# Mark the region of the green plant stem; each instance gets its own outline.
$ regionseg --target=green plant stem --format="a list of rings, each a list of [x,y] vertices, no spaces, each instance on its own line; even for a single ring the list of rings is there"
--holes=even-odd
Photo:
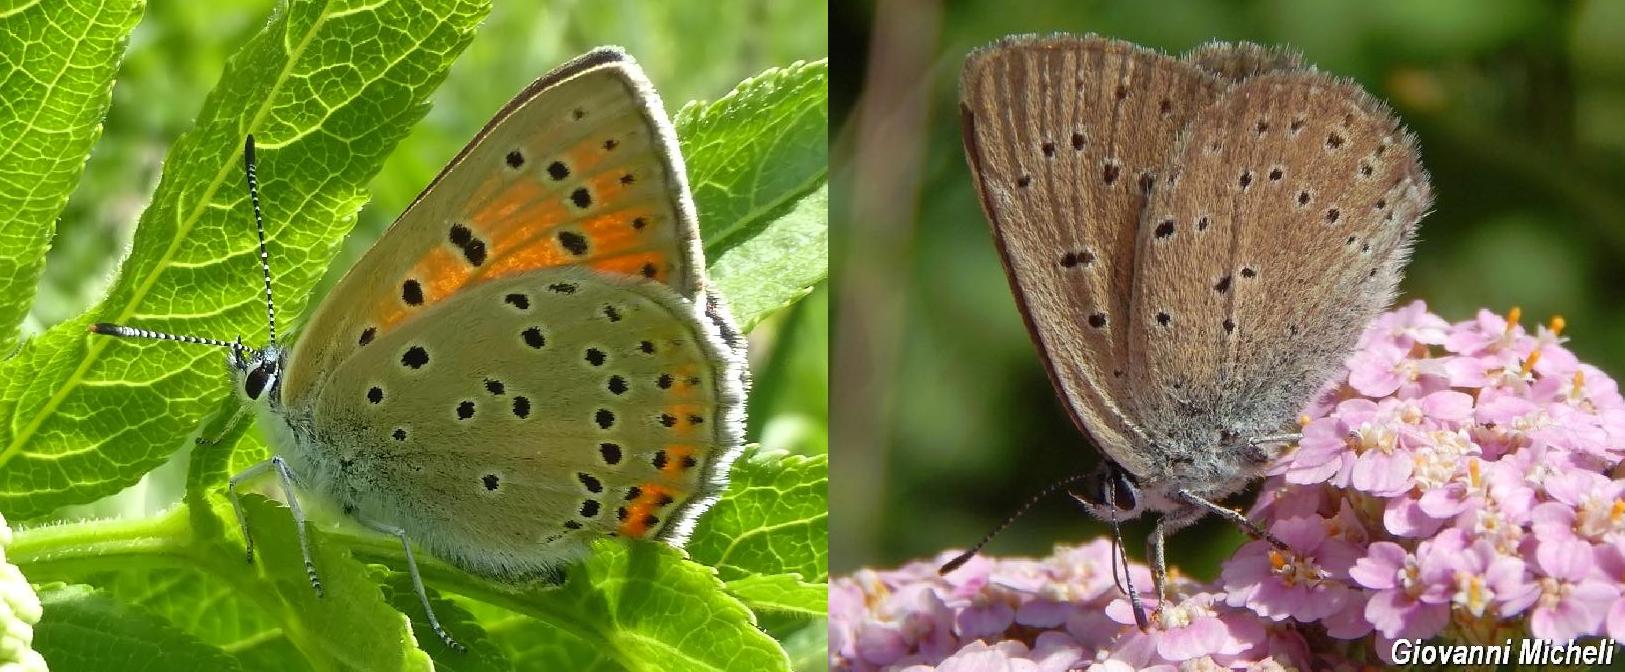
[[[198,560],[184,506],[152,517],[129,520],[97,520],[17,530],[12,544],[7,547],[7,554],[11,561],[23,569],[32,581],[67,580],[101,572],[153,566],[194,565]]]
[[[98,573],[136,569],[180,567],[202,571],[224,581],[274,616],[295,646],[308,655],[319,650],[299,620],[238,554],[240,549],[227,544],[202,542],[194,535],[189,505],[183,504],[154,517],[129,520],[96,520],[19,530],[6,550],[8,558],[20,567],[33,583],[55,581],[78,582]],[[419,568],[427,584],[536,619],[588,643],[611,656],[623,666],[636,667],[637,661],[625,659],[602,631],[588,627],[565,610],[544,600],[527,599],[535,594],[523,588],[509,588],[480,579],[425,554],[418,554]],[[329,531],[319,537],[328,542],[336,541],[353,551],[358,558],[404,570],[404,556],[396,539],[379,535],[366,535],[342,531]]]
[[[320,650],[297,617],[259,578],[252,565],[244,561],[239,550],[225,544],[200,542],[194,533],[188,504],[183,504],[158,515],[139,519],[95,520],[17,530],[12,543],[6,547],[7,557],[35,584],[50,581],[79,582],[98,573],[144,569],[181,567],[201,571],[222,580],[243,596],[248,597],[279,622],[282,631],[307,658]]]

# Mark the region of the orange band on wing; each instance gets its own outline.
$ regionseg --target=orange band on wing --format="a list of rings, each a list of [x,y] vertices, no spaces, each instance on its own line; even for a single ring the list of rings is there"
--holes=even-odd
[[[489,278],[501,277],[547,267],[568,265],[568,255],[554,244],[549,241],[541,241],[535,244],[509,251],[490,262],[482,274]]]
[[[683,399],[692,398],[702,385],[702,380],[699,376],[700,369],[697,364],[691,362],[681,364],[673,368],[674,380],[670,393],[676,399]]]
[[[702,404],[677,403],[665,406],[661,422],[672,432],[678,436],[684,438],[708,431],[703,424],[710,409]],[[670,422],[665,421],[670,418]]]
[[[696,447],[689,444],[665,444],[664,449],[668,457],[667,463],[662,467],[661,472],[668,476],[675,476],[683,473],[694,466],[694,458],[696,451]]]
[[[649,223],[653,221],[653,213],[646,207],[639,207],[601,213],[586,219],[579,225],[579,231],[588,237],[594,256],[614,255],[627,250],[644,247],[653,232]],[[640,219],[645,223],[641,227],[633,223]]]
[[[525,225],[515,226],[510,222],[521,222],[528,223],[537,221],[539,213],[529,212],[552,199],[544,199],[547,190],[537,181],[520,179],[509,183],[491,202],[471,214],[470,221],[478,230],[486,232],[495,231],[505,234],[514,229],[525,229]],[[562,205],[557,205],[558,216],[550,221],[555,225],[564,219]],[[499,239],[492,242],[498,245],[503,241]]]
[[[648,278],[664,282],[668,280],[670,269],[669,261],[660,254],[653,251],[629,254],[594,260],[587,265],[593,269],[609,273]]]
[[[639,484],[639,496],[620,509],[624,512],[617,530],[619,534],[635,538],[642,537],[661,522],[658,512],[676,501],[679,491],[657,483],[649,483]]]
[[[437,247],[432,249],[413,267],[413,278],[419,278],[424,285],[425,302],[431,304],[451,295],[454,291],[466,283],[469,277],[471,268],[463,258],[454,254],[447,247]]]

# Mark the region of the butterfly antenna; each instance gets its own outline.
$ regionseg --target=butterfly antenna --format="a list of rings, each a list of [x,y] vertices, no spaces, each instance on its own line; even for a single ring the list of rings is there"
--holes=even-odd
[[[139,338],[170,341],[223,347],[240,351],[249,351],[250,349],[240,343],[211,338],[186,335],[181,335],[107,323],[95,323],[87,326],[87,332],[105,335],[128,338]]]
[[[276,342],[275,313],[272,291],[272,280],[268,258],[266,234],[258,193],[256,171],[255,147],[253,135],[248,135],[245,142],[245,152],[244,156],[246,177],[259,243],[259,255],[265,286],[265,293],[268,322],[269,344],[274,346]]]
[[[982,539],[970,548],[941,566],[938,573],[944,575],[953,572],[973,557],[997,535],[1007,528],[1039,502],[1069,485],[1086,477],[1086,474],[1078,474],[1052,484],[1037,493],[1010,515],[986,534]]]

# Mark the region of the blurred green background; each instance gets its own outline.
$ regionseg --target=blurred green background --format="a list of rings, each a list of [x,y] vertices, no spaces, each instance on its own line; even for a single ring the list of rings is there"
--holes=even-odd
[[[432,99],[432,111],[398,147],[370,186],[373,198],[316,292],[319,298],[501,106],[533,79],[592,46],[620,44],[638,59],[673,115],[689,100],[716,100],[741,81],[766,69],[827,56],[827,5],[821,2],[763,0],[717,3],[622,0],[611,2],[512,0],[498,3]],[[276,5],[275,0],[150,0],[117,78],[111,111],[84,175],[60,221],[37,300],[24,328],[29,335],[75,315],[102,295],[129,246],[135,223],[156,183],[167,148],[190,124],[231,54],[263,25]],[[828,289],[821,290],[758,326],[752,334],[752,368],[759,383],[751,400],[749,439],[802,454],[825,453],[828,443]],[[109,500],[63,513],[67,516],[147,514],[177,501],[185,462],[174,460],[139,486]],[[275,272],[276,244],[270,248]]]
[[[832,38],[836,45],[834,194],[836,317],[832,492],[832,570],[841,574],[865,565],[889,565],[969,545],[1045,484],[1087,468],[1095,458],[1057,403],[1015,308],[961,155],[956,82],[965,52],[1011,32],[1095,32],[1179,54],[1211,38],[1291,45],[1324,70],[1355,78],[1394,107],[1418,136],[1437,196],[1434,213],[1424,220],[1401,300],[1422,299],[1450,321],[1470,318],[1479,308],[1523,307],[1526,327],[1555,313],[1567,317],[1572,350],[1615,376],[1625,376],[1625,91],[1625,3],[1480,0],[1305,2],[968,2],[837,0],[831,12]],[[1087,540],[1105,531],[1060,497],[1039,506],[989,546],[995,555],[1046,554],[1054,543]],[[1212,521],[1173,537],[1170,560],[1206,580],[1242,540],[1239,533]],[[1132,526],[1129,554],[1142,560],[1144,522]]]

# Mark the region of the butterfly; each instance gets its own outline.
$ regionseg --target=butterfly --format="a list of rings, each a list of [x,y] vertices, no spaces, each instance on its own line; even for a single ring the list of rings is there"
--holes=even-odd
[[[470,573],[507,582],[558,577],[561,568],[586,553],[590,540],[607,535],[682,544],[725,485],[729,466],[741,450],[746,389],[745,343],[720,299],[707,289],[696,214],[675,135],[660,99],[634,60],[619,48],[598,48],[540,77],[511,100],[441,172],[323,300],[290,348],[278,341],[252,135],[245,141],[244,158],[266,286],[268,341],[264,347],[108,324],[92,325],[93,333],[225,346],[234,386],[269,431],[275,456],[232,477],[228,488],[252,562],[254,544],[237,495],[243,482],[269,473],[279,479],[295,519],[309,579],[322,592],[295,488],[329,497],[367,527],[400,539],[414,585],[434,631],[452,648],[462,648],[434,618],[411,551],[414,544]]]
[[[1116,523],[1148,511],[1161,514],[1149,539],[1154,580],[1163,592],[1165,536],[1213,512],[1281,546],[1240,514],[1214,502],[1243,489],[1296,434],[1283,433],[1313,393],[1332,376],[1365,325],[1391,301],[1431,192],[1414,141],[1388,108],[1353,83],[1305,67],[1298,54],[1246,44],[1208,44],[1179,59],[1110,38],[1013,36],[970,55],[962,72],[961,99],[965,152],[1018,305],[1055,388],[1076,424],[1106,457],[1074,495],[1101,519]],[[1131,586],[1128,592],[1142,627],[1145,618]]]

